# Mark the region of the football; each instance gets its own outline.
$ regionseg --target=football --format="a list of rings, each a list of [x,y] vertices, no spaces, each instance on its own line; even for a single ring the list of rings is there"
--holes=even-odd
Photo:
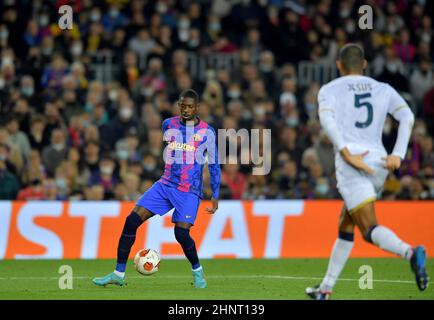
[[[135,268],[140,274],[145,275],[151,275],[155,273],[159,270],[160,266],[160,256],[158,252],[152,249],[142,249],[138,251],[134,258],[134,262]]]

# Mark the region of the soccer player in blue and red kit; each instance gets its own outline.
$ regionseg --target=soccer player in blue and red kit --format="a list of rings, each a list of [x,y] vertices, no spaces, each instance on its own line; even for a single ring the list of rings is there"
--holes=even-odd
[[[194,240],[190,237],[190,229],[194,223],[200,202],[202,198],[203,170],[204,163],[208,163],[212,193],[212,207],[205,210],[211,214],[215,213],[218,207],[219,190],[221,173],[218,161],[217,144],[217,138],[214,130],[210,125],[198,118],[199,99],[197,93],[189,88],[181,93],[178,102],[180,110],[180,116],[169,118],[163,121],[162,127],[164,138],[167,144],[164,157],[165,167],[163,175],[150,189],[146,191],[138,201],[130,214],[126,219],[122,233],[118,243],[116,268],[113,272],[103,277],[93,279],[94,284],[102,286],[113,284],[121,286],[125,284],[125,269],[131,248],[134,243],[138,227],[145,221],[155,215],[164,215],[173,208],[172,221],[175,225],[174,230],[175,236],[192,266],[193,279],[195,288],[205,288],[206,284],[203,269],[200,264]]]

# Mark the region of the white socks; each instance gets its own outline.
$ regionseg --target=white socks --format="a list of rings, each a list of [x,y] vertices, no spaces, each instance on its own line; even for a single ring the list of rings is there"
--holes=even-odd
[[[329,262],[327,272],[320,286],[320,290],[324,292],[331,292],[345,264],[349,257],[355,242],[338,238],[334,244]],[[400,256],[408,260],[410,260],[413,253],[412,247],[398,238],[394,232],[387,228],[379,225],[374,228],[371,233],[371,239],[373,243],[382,249]]]
[[[337,238],[333,247],[331,255],[328,266],[327,272],[320,286],[320,291],[331,292],[343,268],[351,253],[355,241],[350,241]]]
[[[387,228],[383,226],[379,225],[372,230],[371,235],[371,239],[373,243],[382,249],[387,251],[398,255],[406,259],[406,260],[410,260],[413,252],[412,247],[408,244],[399,239],[394,232]]]
[[[125,272],[120,272],[116,270],[114,270],[114,274],[122,278],[122,280],[125,276]]]

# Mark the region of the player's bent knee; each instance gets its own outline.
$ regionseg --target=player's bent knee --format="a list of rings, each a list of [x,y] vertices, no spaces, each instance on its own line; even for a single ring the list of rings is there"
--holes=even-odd
[[[175,226],[183,229],[191,230],[190,229],[192,225],[191,223],[185,222],[177,222],[176,221]]]
[[[133,209],[131,213],[131,214],[135,213],[136,214],[140,217],[142,221],[145,221],[155,215],[147,209],[143,207],[139,206],[136,205]]]
[[[369,243],[373,243],[372,238],[372,234],[373,230],[378,226],[376,225],[374,225],[370,227],[363,231],[362,232],[363,237],[365,241]]]

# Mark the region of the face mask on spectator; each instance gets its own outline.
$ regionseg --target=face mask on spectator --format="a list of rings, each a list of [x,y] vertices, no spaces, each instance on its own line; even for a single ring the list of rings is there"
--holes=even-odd
[[[256,116],[261,117],[265,115],[266,111],[264,108],[260,107],[259,108],[255,108],[255,112],[254,110]]]
[[[4,66],[13,65],[13,59],[11,57],[7,56],[6,56],[2,58],[2,65]]]
[[[354,33],[355,29],[355,25],[352,23],[347,23],[345,27],[346,32],[350,34]]]
[[[155,170],[156,166],[156,164],[154,163],[143,163],[143,166],[146,171],[150,172],[154,170]]]
[[[290,127],[294,127],[298,126],[299,122],[298,118],[294,117],[288,117],[286,120],[287,125]]]
[[[166,13],[168,8],[166,3],[162,2],[158,2],[156,6],[156,11],[160,13],[160,14],[164,14]]]
[[[426,130],[423,126],[419,126],[414,129],[414,133],[418,135],[425,136],[426,134]]]
[[[213,22],[209,24],[209,29],[214,32],[218,32],[221,30],[221,26],[220,23],[216,22]]]
[[[117,97],[118,97],[118,93],[117,90],[110,90],[108,94],[109,99],[112,101],[116,101]]]
[[[29,97],[33,95],[34,93],[34,88],[32,87],[25,87],[21,89],[21,92],[24,96]]]
[[[306,112],[309,113],[311,113],[315,111],[316,109],[316,105],[312,103],[306,103],[305,108],[306,108]]]
[[[187,29],[181,29],[178,34],[179,38],[180,41],[182,42],[186,42],[189,38],[189,33]]]
[[[396,63],[388,63],[386,66],[387,70],[392,73],[396,73],[398,71],[398,67]]]
[[[428,33],[423,33],[421,36],[421,40],[419,41],[424,42],[430,43],[431,41],[431,35]]]
[[[66,189],[67,185],[67,184],[66,180],[62,178],[59,178],[55,180],[55,182],[58,188],[61,189]]]
[[[269,72],[273,70],[273,65],[265,64],[260,64],[259,66],[259,70],[263,72]]]
[[[9,34],[8,30],[3,30],[5,31],[0,31],[0,39],[4,39],[8,38]]]
[[[228,93],[228,97],[231,99],[237,99],[241,96],[241,92],[237,90],[229,90]]]
[[[129,154],[128,150],[118,150],[116,154],[117,154],[118,159],[123,160],[124,160],[128,159],[129,155]]]
[[[110,8],[109,14],[112,18],[116,18],[118,15],[119,14],[119,10],[115,8],[111,9]]]
[[[101,169],[101,173],[105,175],[111,175],[113,171],[113,168],[110,166],[102,166]]]
[[[329,186],[326,184],[318,184],[316,187],[316,191],[319,193],[324,195],[324,194],[328,193],[329,189]]]
[[[243,119],[248,120],[250,120],[252,117],[251,111],[247,110],[245,110],[243,114]]]
[[[344,19],[350,16],[351,12],[349,9],[341,9],[339,13],[340,17]]]
[[[42,54],[46,56],[48,56],[52,54],[53,48],[47,47],[49,48],[42,48]]]
[[[143,88],[141,91],[144,96],[149,97],[153,95],[154,91],[154,89],[150,87],[145,87],[147,88]]]
[[[93,22],[99,22],[101,17],[100,13],[98,12],[92,12],[90,16],[90,20]]]
[[[6,155],[2,154],[0,154],[0,161],[6,161],[7,157]]]
[[[129,119],[131,118],[133,114],[133,110],[130,108],[122,108],[120,111],[120,116],[124,119]]]
[[[190,21],[185,19],[180,21],[179,21],[178,25],[179,29],[188,29],[190,26]]]
[[[81,55],[83,50],[81,49],[83,49],[81,45],[75,45],[71,47],[71,51],[72,55],[77,56]]]
[[[48,25],[49,23],[49,17],[45,15],[43,16],[41,16],[39,20],[39,22],[40,26],[44,27]]]
[[[52,145],[53,149],[57,150],[55,151],[60,151],[64,149],[65,147],[64,143],[56,143],[58,144],[54,144]]]
[[[199,40],[197,39],[191,39],[188,44],[190,48],[191,47],[197,47],[199,44]]]

